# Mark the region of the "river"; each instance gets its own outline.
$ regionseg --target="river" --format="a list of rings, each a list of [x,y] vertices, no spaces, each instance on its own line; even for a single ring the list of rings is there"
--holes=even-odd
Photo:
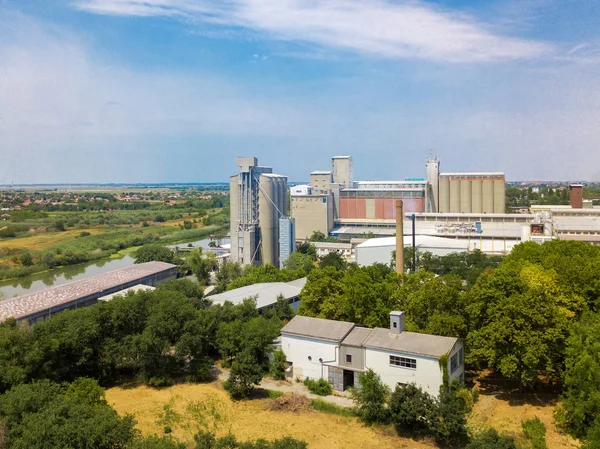
[[[120,258],[107,258],[81,264],[67,266],[20,278],[6,281],[0,281],[0,298],[6,299],[43,290],[52,287],[87,278],[110,271],[128,267],[134,265],[134,258],[130,255],[126,255]],[[192,247],[199,247],[208,248],[209,239],[191,242]],[[176,246],[186,247],[190,244],[186,243],[169,246],[173,248]],[[222,245],[230,240],[221,240]]]

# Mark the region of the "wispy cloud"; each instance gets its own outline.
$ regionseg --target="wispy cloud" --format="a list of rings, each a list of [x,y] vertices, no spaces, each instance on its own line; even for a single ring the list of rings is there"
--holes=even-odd
[[[198,23],[249,28],[277,40],[304,42],[323,47],[386,58],[412,58],[457,63],[528,59],[540,57],[553,52],[553,47],[547,43],[506,36],[494,32],[492,27],[467,14],[456,12],[414,0],[395,2],[388,0],[286,0],[76,0],[74,4],[79,9],[99,14],[134,16],[158,16],[178,18]]]

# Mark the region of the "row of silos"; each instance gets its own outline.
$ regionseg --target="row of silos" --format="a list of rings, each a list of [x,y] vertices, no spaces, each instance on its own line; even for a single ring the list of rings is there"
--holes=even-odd
[[[287,184],[287,177],[274,174],[262,174],[260,177],[259,210],[259,224],[261,245],[260,251],[262,264],[272,264],[279,267],[279,219],[287,214],[288,189]]]
[[[505,213],[505,183],[504,174],[498,173],[491,173],[489,174],[440,174],[439,183],[439,212],[446,213]]]

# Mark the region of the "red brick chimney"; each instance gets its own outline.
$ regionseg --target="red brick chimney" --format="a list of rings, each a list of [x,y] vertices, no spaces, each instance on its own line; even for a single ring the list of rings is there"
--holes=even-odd
[[[579,209],[583,208],[583,185],[579,184],[573,184],[569,186],[570,188],[570,204],[573,209]]]

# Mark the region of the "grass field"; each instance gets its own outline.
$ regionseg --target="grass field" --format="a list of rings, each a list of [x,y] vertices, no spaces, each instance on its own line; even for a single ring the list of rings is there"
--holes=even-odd
[[[67,242],[76,238],[84,230],[93,235],[96,235],[104,232],[110,228],[107,227],[98,227],[92,228],[71,230],[60,232],[46,232],[23,237],[0,240],[0,248],[8,248],[13,249],[20,248],[32,251],[43,251],[48,247]]]
[[[220,436],[231,433],[243,441],[261,438],[272,439],[289,436],[306,441],[311,449],[339,448],[390,449],[406,448],[415,449],[435,448],[435,445],[397,437],[393,433],[364,426],[357,418],[345,417],[316,411],[297,413],[269,410],[271,399],[258,399],[249,401],[233,402],[217,382],[210,384],[184,384],[158,390],[141,386],[133,388],[111,388],[106,391],[107,400],[121,414],[129,413],[134,414],[138,422],[137,426],[145,435],[162,434],[164,426],[171,426],[174,436],[187,443],[191,443],[194,433],[200,429],[214,430]]]

